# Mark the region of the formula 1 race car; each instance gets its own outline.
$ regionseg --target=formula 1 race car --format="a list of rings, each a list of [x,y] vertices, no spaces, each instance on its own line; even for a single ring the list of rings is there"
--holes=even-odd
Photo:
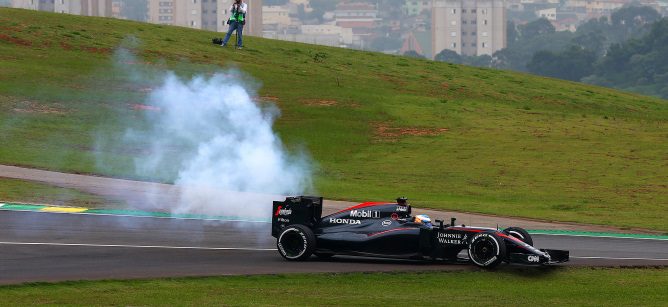
[[[276,238],[278,251],[286,260],[297,261],[307,260],[313,254],[324,259],[336,255],[344,255],[410,259],[464,263],[471,262],[480,267],[491,268],[503,262],[525,264],[553,264],[569,261],[569,251],[534,248],[531,236],[523,228],[511,227],[501,230],[492,228],[474,227],[462,225],[456,227],[454,217],[448,225],[438,219],[435,226],[426,215],[411,216],[411,207],[404,198],[399,198],[396,203],[363,203],[321,218],[323,198],[307,196],[287,197],[284,201],[274,201],[272,215],[272,236]]]

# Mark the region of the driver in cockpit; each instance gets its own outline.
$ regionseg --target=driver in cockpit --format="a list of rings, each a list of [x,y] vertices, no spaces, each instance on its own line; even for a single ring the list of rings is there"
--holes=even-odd
[[[419,214],[421,215],[416,215],[413,219],[413,223],[415,223],[421,226],[423,226],[431,228],[432,226],[431,220],[429,216],[424,214]]]

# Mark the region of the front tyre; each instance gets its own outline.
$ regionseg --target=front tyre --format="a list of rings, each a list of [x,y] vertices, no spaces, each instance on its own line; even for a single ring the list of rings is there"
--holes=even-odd
[[[520,240],[529,245],[533,246],[533,241],[531,236],[525,229],[518,227],[510,227],[503,230],[503,233],[514,237]]]
[[[497,235],[493,233],[480,233],[473,236],[469,244],[468,252],[470,260],[479,267],[488,268],[494,268],[504,260],[506,253],[506,247],[504,241]]]
[[[277,248],[282,257],[291,261],[303,261],[309,258],[313,253],[315,249],[316,239],[312,230],[306,226],[300,225],[291,225],[282,230],[277,240]]]

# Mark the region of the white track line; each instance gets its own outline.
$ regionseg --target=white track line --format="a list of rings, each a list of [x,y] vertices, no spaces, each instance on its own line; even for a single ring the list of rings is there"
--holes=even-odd
[[[179,246],[173,246],[131,245],[109,244],[96,244],[74,243],[58,243],[36,242],[0,242],[0,245],[28,245],[51,246],[67,246],[90,247],[110,247],[133,248],[146,248],[169,249],[183,249],[206,250],[229,250],[252,251],[276,251],[276,248],[256,248],[234,247],[201,247]]]
[[[570,258],[581,259],[594,259],[613,260],[638,260],[657,261],[668,261],[668,259],[645,258],[626,258],[606,257],[596,257],[592,256],[590,257],[588,256],[586,257],[570,256]]]
[[[613,236],[615,235],[609,236],[590,235],[570,234],[556,234],[534,233],[529,233],[533,236],[539,236],[543,235],[550,236],[559,236],[578,237],[599,238],[603,238],[624,239],[647,240],[666,241],[668,241],[668,239],[662,238],[645,238],[627,237]]]

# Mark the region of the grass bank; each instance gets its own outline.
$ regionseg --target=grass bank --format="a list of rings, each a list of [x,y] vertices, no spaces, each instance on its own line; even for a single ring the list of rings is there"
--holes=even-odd
[[[268,305],[275,306],[368,305],[372,306],[405,304],[412,305],[434,305],[517,306],[522,305],[545,306],[664,306],[668,296],[665,287],[658,286],[668,284],[668,271],[664,269],[629,269],[558,268],[553,270],[512,268],[496,272],[475,271],[396,274],[387,273],[367,274],[326,274],[163,279],[131,281],[72,282],[49,284],[38,283],[18,286],[0,286],[1,304],[11,306],[41,305],[122,306],[247,306]]]
[[[388,200],[400,195],[409,196],[415,206],[627,227],[639,226],[668,232],[668,109],[667,101],[603,88],[506,71],[499,71],[365,52],[248,37],[244,51],[212,46],[210,40],[217,33],[126,21],[0,8],[0,163],[129,178],[168,181],[173,179],[175,168],[150,178],[136,178],[133,158],[152,154],[141,143],[114,151],[98,148],[100,138],[116,143],[130,120],[141,125],[142,113],[152,111],[134,107],[143,102],[152,84],[140,84],[114,66],[114,52],[118,46],[126,46],[138,56],[137,62],[124,65],[149,68],[159,76],[161,71],[172,70],[183,77],[210,73],[232,67],[245,72],[256,90],[259,104],[276,104],[282,112],[274,127],[290,150],[306,149],[315,161],[315,191],[329,198],[351,200]]]

